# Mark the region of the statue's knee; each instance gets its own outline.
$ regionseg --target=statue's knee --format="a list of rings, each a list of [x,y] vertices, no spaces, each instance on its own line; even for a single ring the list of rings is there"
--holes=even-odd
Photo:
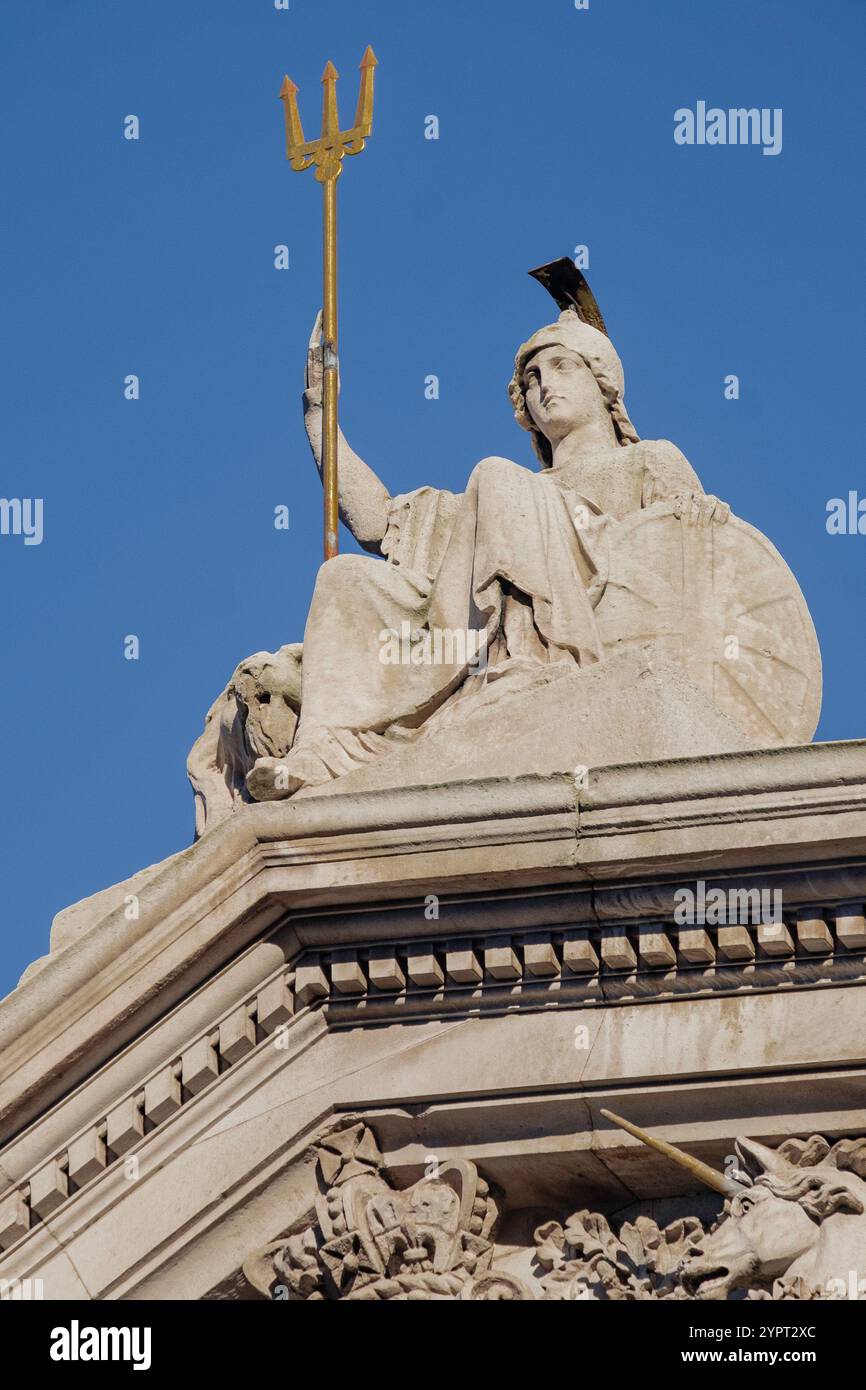
[[[378,565],[382,562],[371,557],[347,553],[338,555],[324,562],[318,572],[316,583],[316,593],[327,593],[332,587],[340,591],[348,584],[359,584],[363,583],[371,565]]]
[[[344,553],[336,556],[323,563],[319,571],[319,579],[326,579],[330,576],[338,575],[351,577],[367,568],[372,563],[378,563],[367,556],[350,553]]]

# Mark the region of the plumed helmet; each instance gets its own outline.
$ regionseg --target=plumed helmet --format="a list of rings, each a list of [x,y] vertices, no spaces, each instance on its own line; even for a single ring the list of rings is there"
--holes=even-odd
[[[612,417],[618,441],[622,446],[639,442],[639,437],[627,413],[624,402],[624,373],[620,359],[606,334],[580,318],[576,309],[568,308],[561,313],[558,322],[542,328],[518,349],[515,361],[515,371],[508,388],[517,422],[531,434],[536,454],[544,466],[550,466],[552,456],[550,443],[537,429],[528,411],[523,386],[524,371],[530,358],[545,347],[557,346],[566,347],[580,356],[593,373]]]

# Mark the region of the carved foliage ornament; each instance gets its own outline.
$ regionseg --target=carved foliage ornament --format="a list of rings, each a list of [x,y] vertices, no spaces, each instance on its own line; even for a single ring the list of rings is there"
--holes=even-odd
[[[775,1151],[745,1138],[736,1142],[740,1170],[720,1216],[708,1230],[697,1217],[687,1216],[662,1228],[644,1215],[615,1225],[599,1213],[579,1209],[564,1222],[547,1221],[536,1229],[533,1269],[517,1279],[507,1266],[510,1249],[494,1245],[500,1210],[499,1198],[469,1160],[445,1162],[406,1190],[396,1190],[382,1171],[382,1160],[372,1131],[360,1121],[322,1138],[315,1151],[319,1188],[315,1218],[254,1255],[243,1266],[248,1281],[265,1297],[278,1300],[580,1300],[827,1299],[866,1298],[866,1140],[788,1140]]]

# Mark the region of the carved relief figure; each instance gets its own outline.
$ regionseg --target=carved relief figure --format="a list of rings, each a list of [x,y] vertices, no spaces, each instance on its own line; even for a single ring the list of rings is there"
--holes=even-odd
[[[720,1216],[708,1231],[697,1216],[684,1216],[662,1228],[646,1215],[613,1223],[600,1213],[580,1209],[562,1221],[549,1219],[535,1230],[532,1265],[519,1258],[516,1274],[514,1245],[496,1245],[503,1200],[470,1161],[452,1161],[401,1192],[387,1178],[373,1132],[361,1121],[349,1121],[320,1140],[316,1149],[320,1191],[314,1216],[245,1261],[245,1277],[263,1296],[278,1300],[386,1300],[445,1299],[589,1301],[866,1298],[866,1140],[787,1140],[777,1151],[744,1137],[735,1142],[741,1170],[731,1179],[646,1134],[644,1140],[728,1197]]]
[[[763,1288],[765,1297],[830,1299],[854,1296],[866,1297],[866,1171],[866,1141],[843,1141],[831,1147],[817,1136],[806,1147],[792,1141],[775,1151],[747,1138],[736,1141],[737,1154],[753,1181],[728,1202],[722,1219],[712,1233],[697,1242],[683,1262],[682,1284],[690,1298],[724,1300],[739,1290]],[[791,1150],[799,1162],[791,1161],[784,1151]]]

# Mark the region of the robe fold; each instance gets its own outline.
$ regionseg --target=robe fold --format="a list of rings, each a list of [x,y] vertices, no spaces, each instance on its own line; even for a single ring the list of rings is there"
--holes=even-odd
[[[702,491],[684,456],[668,441],[644,441],[633,445],[602,450],[569,467],[534,472],[503,458],[488,458],[476,466],[462,495],[426,486],[391,499],[386,532],[379,546],[384,559],[345,553],[321,566],[304,635],[302,711],[295,746],[315,751],[333,776],[377,756],[396,740],[409,738],[464,685],[461,700],[510,667],[561,661],[583,666],[604,657],[594,613],[606,581],[608,540],[611,527],[644,504],[653,483],[669,493]],[[479,665],[466,658],[480,646],[487,659]],[[429,640],[438,633],[447,639],[436,649]],[[414,643],[396,640],[414,633]]]

